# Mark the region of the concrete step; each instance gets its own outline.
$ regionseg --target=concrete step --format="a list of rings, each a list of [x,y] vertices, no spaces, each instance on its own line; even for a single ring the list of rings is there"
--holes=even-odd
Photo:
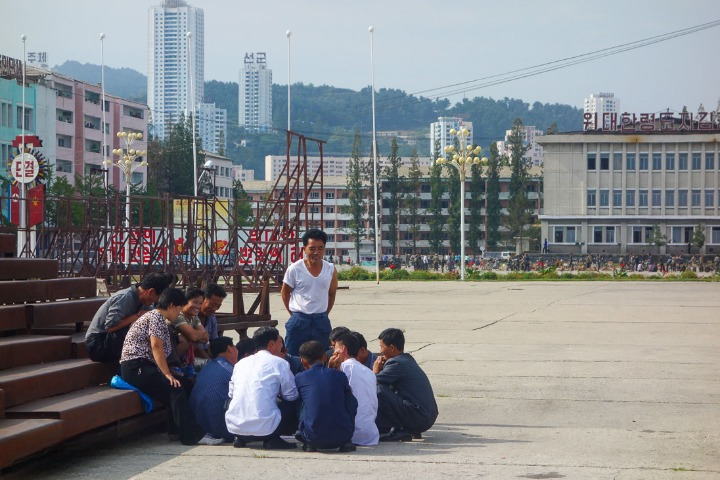
[[[0,423],[0,468],[5,468],[22,459],[58,444],[62,441],[63,429],[63,421],[55,419],[2,419]]]
[[[59,419],[64,421],[63,434],[63,439],[67,439],[139,414],[144,414],[144,409],[137,392],[128,390],[120,390],[105,386],[83,388],[83,389],[64,394],[37,400],[7,409],[5,413],[7,419],[28,419],[32,418]]]
[[[2,370],[30,365],[57,361],[71,358],[72,349],[71,338],[67,336],[25,335],[16,335],[7,337],[0,337],[0,370]]]
[[[88,359],[69,359],[44,364],[24,366],[0,371],[0,389],[5,390],[5,409],[40,399],[71,392],[87,387],[100,385],[108,382],[118,370],[117,365],[110,365],[93,362]]]

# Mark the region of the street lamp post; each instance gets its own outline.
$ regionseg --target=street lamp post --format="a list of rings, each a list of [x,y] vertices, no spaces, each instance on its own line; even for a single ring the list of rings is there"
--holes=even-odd
[[[444,150],[448,158],[442,157],[437,159],[436,163],[442,165],[448,165],[457,169],[460,177],[460,251],[461,281],[465,280],[465,185],[466,175],[473,164],[480,165],[487,163],[487,158],[480,159],[477,155],[479,155],[482,149],[478,146],[473,149],[472,145],[467,145],[467,140],[469,133],[467,128],[461,127],[459,131],[455,129],[450,129],[450,134],[457,137],[459,148],[456,149],[455,145],[446,146]]]
[[[124,141],[126,148],[119,148],[112,151],[113,155],[119,157],[116,163],[109,159],[103,160],[103,166],[109,169],[110,165],[116,167],[123,173],[126,185],[125,212],[125,226],[126,232],[125,257],[126,265],[130,266],[130,220],[131,216],[130,207],[130,196],[131,176],[132,172],[138,168],[147,166],[147,162],[144,157],[148,154],[146,151],[133,149],[132,146],[135,141],[143,138],[142,133],[128,132],[122,131],[117,133],[117,137]],[[136,161],[143,156],[142,162]]]

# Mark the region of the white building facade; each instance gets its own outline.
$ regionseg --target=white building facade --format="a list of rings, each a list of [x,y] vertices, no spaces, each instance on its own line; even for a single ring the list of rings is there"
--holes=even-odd
[[[543,130],[539,130],[534,126],[524,126],[524,139],[523,144],[527,147],[529,147],[523,158],[526,163],[533,167],[537,167],[542,166],[543,160],[543,147],[535,140],[544,134]],[[512,130],[506,130],[505,140],[496,142],[499,153],[508,157],[509,159],[511,154],[508,143],[510,135],[512,134]]]
[[[613,122],[612,117],[617,115],[619,108],[619,100],[615,98],[614,93],[601,92],[597,94],[591,94],[586,98],[584,100],[584,113],[596,115],[599,123],[603,123],[607,129]]]
[[[467,142],[468,146],[473,144],[473,126],[472,122],[463,121],[463,119],[458,117],[439,117],[437,122],[432,122],[430,128],[430,156],[435,155],[435,144],[439,141],[440,150],[440,154],[444,156],[444,149],[446,146],[453,145],[456,136],[450,134],[451,129],[459,130],[461,128],[467,128],[469,132]]]
[[[697,253],[698,249],[689,244],[693,238],[695,229],[700,229],[707,239],[700,251],[707,254],[717,254],[720,250],[720,125],[716,122],[666,118],[660,121],[641,123],[631,122],[623,129],[617,125],[592,131],[544,136],[539,142],[544,146],[544,210],[540,218],[543,238],[547,238],[552,253],[691,253]],[[653,240],[653,232],[656,228],[667,240],[667,245],[659,246]]]
[[[272,128],[272,70],[267,67],[265,52],[245,53],[244,64],[240,71],[239,78],[239,110],[238,121],[240,126],[255,132],[270,132]]]
[[[227,142],[227,110],[215,107],[215,103],[199,103],[196,109],[196,123],[198,134],[202,140],[202,145],[204,150],[217,154],[221,152],[225,153]]]
[[[164,139],[170,125],[177,122],[182,114],[187,117],[192,110],[192,99],[197,104],[203,102],[204,92],[204,13],[202,9],[190,6],[185,0],[163,0],[161,5],[151,7],[149,11],[149,63],[147,100],[151,110],[154,133],[158,138]],[[190,43],[187,36],[187,32],[191,32]]]

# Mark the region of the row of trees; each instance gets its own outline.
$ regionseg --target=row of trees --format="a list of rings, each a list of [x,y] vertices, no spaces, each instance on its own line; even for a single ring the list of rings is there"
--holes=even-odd
[[[647,239],[648,244],[659,248],[667,245],[667,237],[663,232],[659,224],[654,224]],[[689,241],[689,246],[695,246],[699,251],[705,244],[706,239],[705,232],[705,225],[699,224],[694,227],[692,236]],[[691,253],[689,250],[687,253]]]
[[[452,253],[457,254],[460,250],[460,217],[465,202],[460,197],[460,177],[456,168],[434,162],[429,170],[430,200],[423,206],[421,199],[422,173],[416,149],[412,151],[406,176],[401,169],[404,164],[398,153],[397,141],[392,139],[386,165],[377,175],[382,189],[382,204],[388,213],[384,218],[392,253],[399,253],[402,246],[410,247],[416,252],[422,224],[427,224],[430,250],[440,253],[443,249],[443,242],[447,239]],[[529,166],[522,158],[528,150],[522,120],[516,119],[509,139],[510,157],[501,155],[494,143],[490,145],[487,165],[472,165],[469,176],[471,201],[469,201],[467,242],[471,252],[478,253],[484,240],[489,250],[497,249],[503,240],[503,232],[507,240],[528,235],[528,226],[532,219],[533,206],[527,195],[530,183]],[[362,240],[374,237],[373,154],[366,161],[361,158],[361,134],[356,130],[352,150],[347,185],[349,205],[342,210],[350,219],[345,230],[353,239],[358,262]],[[511,166],[508,207],[504,216],[500,199],[500,170],[505,166]],[[401,217],[407,226],[407,239],[402,243],[399,232]],[[483,233],[482,199],[485,194],[487,240]],[[433,159],[441,158],[440,144],[436,143]],[[447,220],[443,214],[443,208],[447,208]],[[443,197],[446,191],[448,195],[447,204]]]

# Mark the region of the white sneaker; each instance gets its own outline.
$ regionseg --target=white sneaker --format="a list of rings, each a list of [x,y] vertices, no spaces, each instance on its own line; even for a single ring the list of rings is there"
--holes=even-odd
[[[216,438],[210,435],[211,434],[206,434],[202,439],[197,442],[198,445],[207,445],[212,446],[219,445],[225,442],[223,438]]]

